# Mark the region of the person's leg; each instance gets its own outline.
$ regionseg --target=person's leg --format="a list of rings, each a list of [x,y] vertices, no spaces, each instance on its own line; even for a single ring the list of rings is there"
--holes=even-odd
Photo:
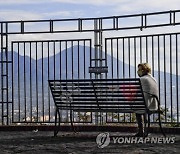
[[[148,114],[146,112],[144,115],[143,113],[144,125],[144,137],[147,137],[148,136],[148,132],[149,132],[147,124],[148,124],[148,120],[147,117],[148,119]]]
[[[142,114],[136,114],[136,118],[138,126],[138,131],[135,135],[135,136],[140,137],[144,136],[143,135],[143,125],[142,118]]]

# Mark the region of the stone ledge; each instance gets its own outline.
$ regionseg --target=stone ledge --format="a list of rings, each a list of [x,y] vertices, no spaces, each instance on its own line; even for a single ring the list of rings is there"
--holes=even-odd
[[[136,132],[137,128],[138,127],[132,126],[93,126],[87,125],[89,126],[75,125],[75,130],[81,132],[86,131],[100,131],[117,132],[132,132],[132,133]],[[0,131],[32,131],[38,129],[40,131],[52,131],[54,130],[54,126],[38,125],[27,125],[23,126],[0,126]],[[164,127],[163,129],[165,133],[169,133],[180,134],[180,127]],[[63,125],[62,127],[61,125],[60,131],[72,131],[71,126],[67,125]],[[151,127],[150,129],[150,133],[160,133],[160,131],[159,127]]]

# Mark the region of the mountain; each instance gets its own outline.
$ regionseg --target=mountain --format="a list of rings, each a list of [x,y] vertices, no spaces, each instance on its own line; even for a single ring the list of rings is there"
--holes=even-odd
[[[53,56],[46,57],[39,59],[34,59],[27,56],[18,55],[16,51],[13,52],[13,79],[14,97],[18,104],[19,101],[24,105],[24,100],[26,96],[27,101],[32,101],[35,105],[36,99],[36,94],[38,91],[38,101],[48,100],[48,79],[60,79],[60,73],[61,75],[61,79],[73,79],[71,78],[77,79],[90,78],[89,70],[90,62],[90,50],[92,58],[94,58],[94,49],[86,46],[73,46],[72,48],[68,48],[58,53]],[[123,62],[108,54],[107,55],[108,74],[107,77],[112,79],[112,77],[117,78],[117,63],[119,68],[119,78],[123,78]],[[164,93],[164,72],[158,72],[156,70],[154,73],[155,78],[158,80],[158,75],[160,74],[160,84],[161,84],[160,88],[162,100],[164,101],[165,94]],[[168,106],[172,103],[169,101],[170,97],[170,84],[171,82],[170,77],[171,77],[170,73],[165,73],[166,77],[166,94]],[[129,71],[131,78],[135,77],[135,68],[125,63],[124,64],[124,71],[125,73],[124,75],[127,79],[129,76]],[[176,80],[177,76],[172,73],[172,86],[176,86]],[[11,66],[9,63],[9,78],[12,79]],[[174,89],[173,90],[173,102],[176,99]],[[9,59],[11,59],[11,52],[8,52]],[[180,81],[180,76],[178,76],[178,80]],[[105,54],[104,52],[103,52],[103,59]],[[9,85],[11,85],[11,81],[9,81]],[[1,53],[0,56],[1,59]],[[79,59],[78,57],[79,54]],[[112,63],[113,60],[113,65]]]

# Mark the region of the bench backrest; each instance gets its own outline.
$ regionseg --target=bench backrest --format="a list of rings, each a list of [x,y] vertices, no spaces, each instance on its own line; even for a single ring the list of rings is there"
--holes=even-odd
[[[140,79],[135,78],[131,79],[95,79],[63,80],[49,80],[49,84],[55,104],[57,108],[64,110],[85,111],[114,112],[127,112],[131,113],[135,111],[140,111],[145,112],[147,109],[145,102],[141,84]]]

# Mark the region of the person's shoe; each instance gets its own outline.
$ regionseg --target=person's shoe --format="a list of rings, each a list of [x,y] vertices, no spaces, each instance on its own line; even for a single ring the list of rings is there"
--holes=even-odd
[[[146,132],[144,132],[144,137],[148,137],[149,134]]]
[[[134,135],[136,137],[143,137],[144,136],[143,132],[139,132]]]

